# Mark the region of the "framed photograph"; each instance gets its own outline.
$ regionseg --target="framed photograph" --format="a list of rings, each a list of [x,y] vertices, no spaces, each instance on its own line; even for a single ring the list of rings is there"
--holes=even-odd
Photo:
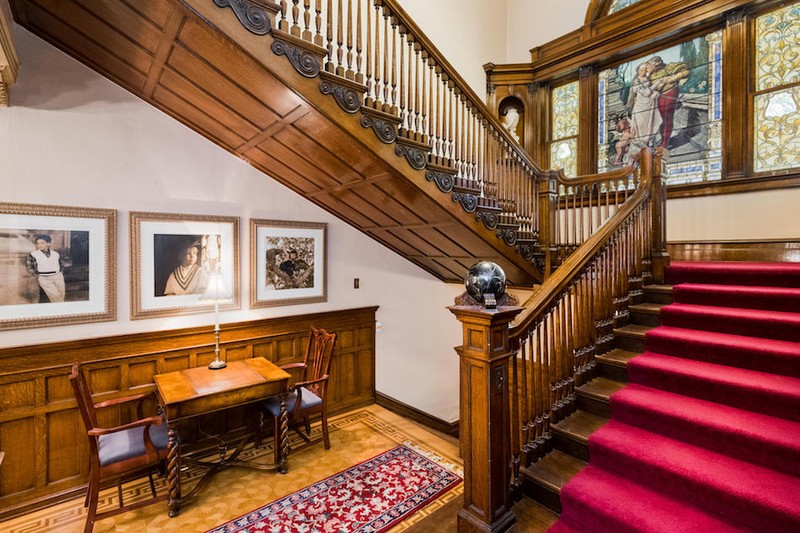
[[[220,291],[220,310],[240,308],[239,287],[239,217],[130,212],[131,259],[131,319],[138,319],[205,312],[215,309],[213,300],[209,300],[208,290],[215,289]]]
[[[116,210],[6,203],[0,202],[0,330],[6,330],[116,320]]]
[[[321,302],[327,301],[327,223],[291,222],[251,219],[250,230],[250,306],[253,308]]]

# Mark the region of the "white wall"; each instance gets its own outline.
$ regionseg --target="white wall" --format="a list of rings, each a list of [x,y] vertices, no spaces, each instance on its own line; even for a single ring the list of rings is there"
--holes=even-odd
[[[507,0],[507,15],[508,19],[506,63],[530,63],[530,49],[548,42],[581,27],[584,21],[590,0]],[[492,60],[497,64],[503,61]]]
[[[489,62],[506,63],[506,37],[509,33],[506,19],[507,3],[514,0],[439,0],[399,0],[400,5],[411,17],[425,34],[443,54],[481,99],[485,101],[486,89],[486,79],[482,65]]]
[[[800,215],[797,210],[800,205],[800,188],[763,191],[758,192],[669,200],[667,204],[667,241],[698,240],[800,239]]]
[[[377,335],[377,390],[449,422],[458,419],[458,358],[452,347],[461,342],[461,327],[445,308],[464,287],[445,284],[246,164],[154,108],[17,26],[15,38],[22,64],[20,80],[11,92],[11,108],[0,108],[0,201],[118,209],[118,319],[114,322],[0,332],[0,347],[213,324],[213,314],[130,321],[128,213],[134,211],[227,215],[240,216],[242,310],[222,313],[222,323],[246,320],[378,305],[382,332]],[[248,310],[249,218],[328,222],[328,303]],[[353,290],[354,277],[361,279],[361,289]]]

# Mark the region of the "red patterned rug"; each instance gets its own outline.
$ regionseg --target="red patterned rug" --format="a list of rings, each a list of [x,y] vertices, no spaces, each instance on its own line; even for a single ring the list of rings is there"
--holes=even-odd
[[[460,477],[405,445],[399,446],[370,459],[211,530],[207,533],[280,533],[344,532],[377,533],[386,531],[428,504],[461,482]]]

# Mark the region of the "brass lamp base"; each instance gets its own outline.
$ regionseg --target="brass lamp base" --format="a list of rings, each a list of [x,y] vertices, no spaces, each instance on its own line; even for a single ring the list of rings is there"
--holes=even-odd
[[[209,363],[208,368],[214,370],[225,368],[228,364],[224,361],[219,359],[216,359]]]

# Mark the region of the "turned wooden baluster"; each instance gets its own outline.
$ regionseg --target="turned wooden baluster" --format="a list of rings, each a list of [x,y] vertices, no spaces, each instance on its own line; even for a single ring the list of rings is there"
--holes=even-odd
[[[302,34],[302,38],[306,41],[310,42],[312,41],[311,20],[311,4],[310,0],[304,0],[304,7],[303,16],[304,26]]]

